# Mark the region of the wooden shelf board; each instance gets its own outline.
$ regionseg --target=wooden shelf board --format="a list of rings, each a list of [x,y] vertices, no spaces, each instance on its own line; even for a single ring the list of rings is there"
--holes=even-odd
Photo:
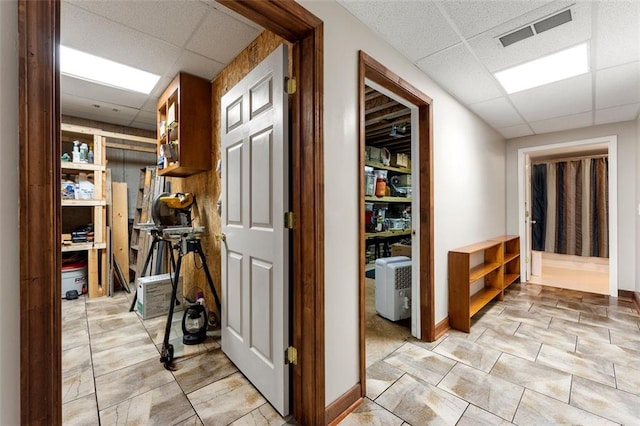
[[[505,253],[504,258],[504,263],[507,263],[519,257],[519,253]]]
[[[501,266],[501,263],[495,262],[491,263],[485,263],[474,267],[470,269],[469,278],[469,284],[485,276],[491,272],[497,269]]]
[[[379,169],[388,170],[402,173],[411,174],[411,169],[391,166],[387,166],[382,163],[378,162],[370,161],[365,161],[365,165],[373,167]]]
[[[102,206],[106,205],[106,201],[104,200],[86,200],[66,199],[62,199],[61,201],[61,205],[64,206]]]
[[[82,163],[66,162],[61,162],[61,170],[82,171],[105,171],[106,166],[99,164]]]
[[[505,274],[504,277],[504,288],[506,288],[517,280],[520,276],[519,274]]]
[[[503,290],[489,287],[486,287],[470,297],[470,317],[474,315],[481,309],[490,301],[501,293],[501,291]]]
[[[491,241],[485,241],[451,250],[453,252],[469,254],[476,253],[487,249],[493,247],[498,246],[501,242]]]
[[[397,231],[388,231],[372,233],[365,233],[365,239],[382,238],[395,237],[393,236],[411,235],[412,229],[407,229],[409,230]]]
[[[515,239],[519,237],[518,235],[503,235],[492,238],[491,237],[491,241],[503,242],[507,242]]]
[[[365,200],[371,202],[394,202],[411,203],[411,198],[405,197],[377,197],[367,196],[366,195]]]
[[[61,248],[61,252],[70,252],[87,250],[94,249],[102,249],[106,248],[106,243],[100,243],[89,242],[85,243],[81,243],[63,244]]]

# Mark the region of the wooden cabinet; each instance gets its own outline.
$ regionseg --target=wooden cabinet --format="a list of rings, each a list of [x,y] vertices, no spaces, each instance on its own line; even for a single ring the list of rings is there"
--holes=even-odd
[[[451,327],[466,332],[470,331],[470,318],[492,300],[496,298],[502,300],[505,288],[519,278],[520,259],[519,248],[519,236],[500,236],[493,239],[452,250],[448,254],[449,315],[449,322]]]
[[[158,125],[157,137],[159,158],[164,158],[158,169],[158,175],[184,177],[211,169],[212,124],[211,85],[209,81],[186,73],[179,73],[165,90],[159,100],[157,109]]]

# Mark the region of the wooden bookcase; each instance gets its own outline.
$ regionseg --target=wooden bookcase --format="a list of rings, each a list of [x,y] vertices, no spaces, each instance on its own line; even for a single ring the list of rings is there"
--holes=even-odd
[[[159,166],[158,174],[162,176],[170,176],[181,177],[188,176],[211,169],[212,122],[211,85],[209,81],[187,73],[181,72],[172,81],[159,99],[157,111],[158,123],[157,137],[158,141],[158,155],[162,147],[170,145],[171,149],[163,149],[167,153],[171,152],[171,158],[167,158],[165,164]]]
[[[450,327],[469,333],[471,317],[492,300],[496,298],[502,300],[505,288],[519,278],[520,259],[519,248],[519,236],[501,236],[493,239],[452,250],[448,254],[449,316]],[[472,286],[482,279],[484,280],[484,284],[480,290],[472,294]]]

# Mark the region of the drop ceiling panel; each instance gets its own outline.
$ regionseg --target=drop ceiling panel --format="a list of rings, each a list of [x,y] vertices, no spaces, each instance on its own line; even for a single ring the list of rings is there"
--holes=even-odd
[[[154,89],[150,94],[150,98],[159,98],[169,85],[175,76],[174,74],[169,74],[169,75],[161,77]],[[155,104],[157,107],[157,99]]]
[[[175,75],[182,71],[204,78],[211,81],[216,76],[224,69],[224,64],[213,60],[192,52],[185,50],[182,54],[178,61],[170,70],[166,75]]]
[[[530,122],[544,120],[560,116],[571,115],[592,110],[592,74],[588,73],[583,75],[564,80],[558,82],[535,88],[512,94],[510,98],[516,108],[522,115],[524,119]]]
[[[598,70],[604,68],[640,60],[640,1],[634,0],[633,1],[597,2],[597,30],[595,34],[595,43],[597,55],[595,63]]]
[[[470,105],[470,108],[475,112],[489,124],[495,128],[499,129],[500,128],[510,127],[523,124],[523,120],[508,100],[504,97],[500,97],[492,100]]]
[[[156,129],[155,124],[153,123],[135,121],[131,122],[130,127],[139,128],[147,130],[155,131]]]
[[[416,63],[420,69],[424,71],[439,84],[449,92],[464,102],[471,104],[499,97],[503,94],[494,78],[476,60],[463,45],[459,45],[430,56]]]
[[[530,122],[530,125],[536,133],[544,133],[553,132],[572,129],[591,126],[593,123],[592,117],[593,115],[591,111],[562,117],[557,117],[545,120]]]
[[[140,109],[134,118],[134,122],[135,121],[150,123],[156,123],[157,117],[156,112],[150,112],[141,110]]]
[[[61,43],[70,47],[150,72],[161,75],[179,58],[180,49],[170,44],[139,32],[64,2],[62,2],[62,20]]]
[[[465,38],[469,38],[498,26],[503,26],[505,22],[508,22],[522,15],[541,7],[546,3],[550,3],[551,0],[542,1],[518,0],[505,0],[485,2],[472,2],[468,1],[447,1],[441,3],[449,16],[456,25]]]
[[[437,6],[432,2],[392,1],[360,1],[338,0],[342,5],[375,32],[380,35],[413,62],[460,42],[460,39],[456,33],[443,18]]]
[[[630,64],[622,65],[602,70],[596,72],[596,108],[601,109],[640,102],[640,62],[636,62]]]
[[[470,46],[490,72],[496,72],[576,45],[588,40],[591,36],[591,4],[586,2],[577,4],[571,8],[574,19],[570,22],[505,47],[501,44],[497,37],[503,35],[521,27],[508,23],[487,32],[469,41]],[[516,20],[524,24],[532,23],[560,10],[558,4],[554,3],[548,6],[542,7]]]
[[[212,10],[187,44],[187,48],[194,52],[216,61],[227,64],[254,39],[259,35],[260,31],[241,22],[229,19],[229,16],[217,10]]]
[[[636,120],[640,111],[640,102],[635,104],[627,105],[604,109],[602,110],[596,110],[595,115],[595,124],[601,124],[625,121]]]
[[[141,109],[142,111],[151,112],[155,114],[157,110],[157,107],[159,99],[158,97],[149,97]]]
[[[508,127],[497,129],[506,139],[510,139],[525,136],[533,135],[534,133],[528,125],[524,124]]]
[[[199,23],[208,12],[210,8],[203,2],[189,2],[168,0],[158,1],[81,1],[73,0],[69,3],[136,30],[156,37],[179,47],[184,46]]]
[[[138,113],[137,109],[119,106],[102,102],[100,108],[92,107],[96,102],[95,100],[83,98],[76,96],[61,94],[61,104],[62,114],[93,120],[103,121],[126,126],[130,124]]]
[[[101,101],[114,104],[138,109],[142,107],[148,98],[145,94],[123,90],[71,77],[62,74],[60,78],[61,93],[86,98],[88,94],[91,94],[92,98]]]

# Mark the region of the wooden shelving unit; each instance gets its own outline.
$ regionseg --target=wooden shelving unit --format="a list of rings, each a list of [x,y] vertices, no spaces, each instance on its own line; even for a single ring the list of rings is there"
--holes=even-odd
[[[481,242],[453,250],[448,253],[449,315],[449,322],[451,327],[466,332],[470,332],[471,317],[491,301],[496,298],[502,300],[505,288],[514,282],[519,278],[520,258],[518,236],[500,236],[487,241]],[[485,282],[480,290],[472,294],[472,289],[481,279]]]
[[[171,146],[163,152],[170,156],[158,171],[158,175],[181,177],[188,176],[211,169],[212,123],[211,86],[210,81],[182,72],[175,77],[159,99],[157,113],[159,127],[157,133],[158,155],[162,147]]]

